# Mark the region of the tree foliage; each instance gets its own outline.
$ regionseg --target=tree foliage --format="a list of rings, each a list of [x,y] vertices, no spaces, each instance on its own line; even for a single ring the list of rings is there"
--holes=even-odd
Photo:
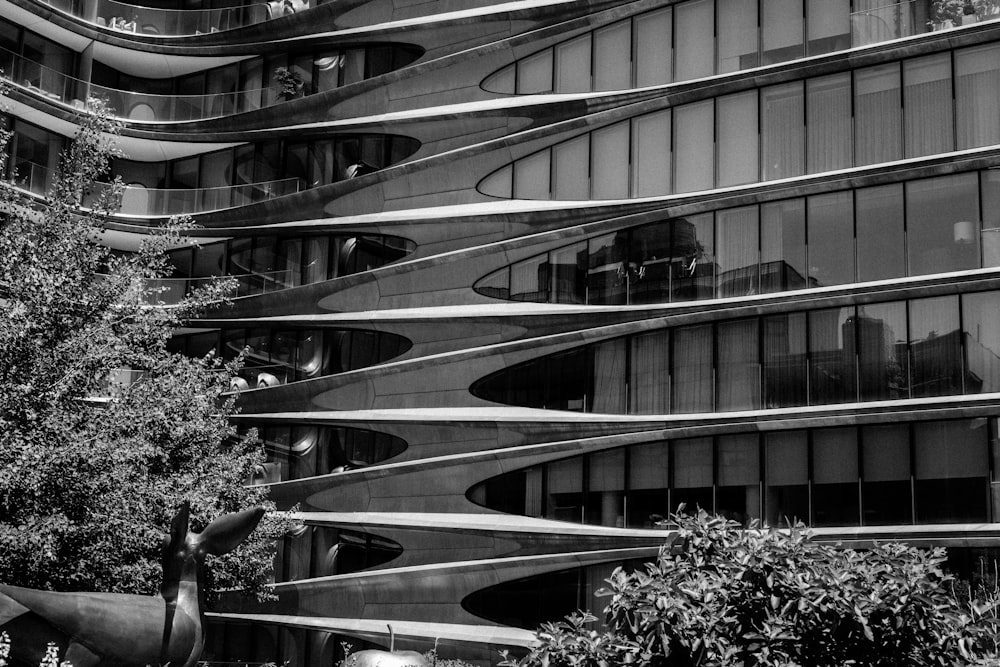
[[[198,529],[217,515],[267,503],[262,490],[244,487],[262,455],[254,439],[237,438],[229,419],[236,407],[226,392],[231,370],[211,359],[190,359],[167,351],[171,332],[207,305],[224,299],[228,284],[212,284],[172,307],[156,306],[155,280],[170,275],[164,251],[181,243],[181,222],[175,221],[147,237],[135,253],[114,253],[101,241],[109,214],[120,199],[121,182],[103,186],[94,182],[108,170],[119,127],[99,102],[81,115],[78,135],[62,157],[61,169],[44,204],[31,200],[9,183],[0,184],[0,350],[0,572],[0,582],[47,589],[154,593],[160,580],[159,549],[171,517],[182,500],[191,501],[193,528]],[[269,576],[272,539],[285,528],[284,519],[270,517],[240,549],[209,567],[215,585],[261,591]]]
[[[738,665],[787,666],[998,664],[998,602],[995,590],[982,599],[961,603],[950,591],[950,577],[942,569],[944,549],[923,550],[898,544],[877,545],[867,550],[844,549],[818,543],[801,524],[786,530],[750,528],[700,512],[698,516],[677,514],[678,542],[661,550],[657,560],[632,573],[617,568],[600,594],[610,597],[605,613],[607,631],[600,632],[587,625],[594,618],[577,613],[563,622],[544,625],[539,632],[540,643],[522,660],[507,660],[508,666],[566,667]]]

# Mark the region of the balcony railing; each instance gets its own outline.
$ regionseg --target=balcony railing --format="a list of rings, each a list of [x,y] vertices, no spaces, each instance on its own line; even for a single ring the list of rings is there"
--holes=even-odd
[[[900,38],[936,31],[946,30],[976,23],[1000,19],[1000,0],[986,0],[976,4],[976,14],[964,14],[944,15],[934,9],[940,3],[933,3],[926,0],[904,0],[900,2],[851,13],[852,41],[853,47],[865,46]]]
[[[270,293],[294,287],[301,283],[295,282],[298,272],[290,269],[285,270],[217,276],[190,278],[169,278],[150,280],[146,287],[159,290],[156,295],[151,295],[150,301],[166,305],[175,305],[188,293],[194,289],[216,281],[233,279],[237,282],[234,296],[241,297]]]
[[[41,0],[45,4],[99,26],[127,33],[173,37],[206,34],[231,30],[260,23],[308,9],[310,5],[302,0],[275,0],[265,3],[256,3],[248,6],[211,9],[174,10],[145,7],[109,0]]]
[[[213,118],[273,105],[282,100],[280,87],[263,88],[204,95],[161,95],[120,90],[88,83],[22,57],[6,49],[0,48],[0,68],[3,77],[15,85],[59,103],[79,109],[84,108],[84,100],[91,96],[107,101],[114,116],[125,120],[155,122],[189,121]]]
[[[276,180],[212,188],[170,189],[146,188],[140,185],[126,185],[123,192],[119,214],[139,216],[167,216],[193,214],[242,206],[296,193],[302,189],[304,182],[296,177]],[[15,157],[12,179],[14,186],[38,196],[45,196],[55,179],[54,171],[35,163],[24,161],[18,161]],[[97,199],[98,192],[84,199],[85,206]],[[100,183],[95,183],[95,189],[102,187]]]

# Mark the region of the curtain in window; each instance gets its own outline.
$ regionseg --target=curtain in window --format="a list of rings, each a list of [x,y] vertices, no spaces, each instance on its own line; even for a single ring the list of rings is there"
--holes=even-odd
[[[955,51],[957,131],[957,146],[959,150],[996,144],[1000,143],[1000,52],[1000,45],[994,44]]]
[[[641,197],[669,194],[671,190],[671,112],[667,110],[638,117],[632,120],[632,149],[633,161],[632,196]]]
[[[719,323],[718,328],[718,410],[734,410],[755,409],[760,407],[760,373],[758,339],[758,319],[751,319],[739,321]]]
[[[513,192],[514,198],[525,199],[550,199],[550,150],[545,150],[517,161],[514,165]]]
[[[1000,266],[1000,171],[990,170],[980,173],[982,192],[982,252],[983,267]]]
[[[718,21],[719,25],[718,73],[732,72],[758,66],[757,0],[729,0],[725,5],[725,10],[719,13]]]
[[[979,522],[987,520],[987,484],[989,469],[987,458],[988,432],[985,419],[940,421],[914,424],[914,463],[916,519],[919,523]]]
[[[674,126],[675,166],[674,171],[676,182],[675,189],[677,193],[711,189],[714,184],[714,104],[713,99],[681,106],[674,109]]]
[[[806,316],[803,312],[765,317],[762,321],[763,331],[763,374],[764,398],[763,407],[767,408],[788,407],[806,404],[807,383],[806,358]]]
[[[902,133],[900,76],[898,62],[855,71],[855,98],[854,102],[855,124],[855,164],[859,166],[902,159]]]
[[[766,293],[805,288],[806,281],[805,200],[800,198],[763,204],[761,214],[761,292]]]
[[[904,99],[904,145],[906,157],[916,157],[954,150],[951,80],[951,54],[945,53],[903,61]]]
[[[787,431],[765,434],[765,463],[766,509],[768,522],[772,525],[784,525],[787,520],[799,519],[807,522],[809,518],[807,435],[805,431]]]
[[[670,367],[669,362],[669,331],[662,331],[655,333],[633,337],[631,341],[631,368],[629,388],[630,404],[630,414],[666,414],[670,413],[669,394]]]
[[[550,296],[553,301],[559,303],[586,303],[586,241],[550,252],[550,269],[552,281],[551,285]]]
[[[910,443],[909,428],[905,425],[870,425],[862,428],[862,499],[863,519],[864,525],[880,525],[912,523],[912,501]]]
[[[555,91],[560,93],[583,92],[591,90],[591,36],[589,33],[561,44],[555,47]]]
[[[626,357],[625,338],[607,341],[594,345],[594,370],[593,395],[591,411],[596,413],[621,414],[626,413]]]
[[[718,131],[718,186],[724,186],[750,183],[758,180],[758,103],[756,90],[718,98],[716,107]]]
[[[906,275],[903,206],[903,184],[890,185],[859,189],[855,192],[858,280],[868,281],[902,277]]]
[[[588,170],[590,150],[590,138],[589,134],[558,144],[552,148],[553,194],[554,199],[561,200],[586,200],[590,198],[590,182]]]
[[[807,223],[809,276],[810,286],[826,286],[853,282],[855,278],[854,243],[853,196],[851,190],[809,197],[807,201]]]
[[[804,159],[804,113],[803,86],[800,81],[761,89],[762,163],[762,180],[771,180],[803,175]]]
[[[672,412],[679,413],[706,412],[713,410],[712,325],[677,328],[674,333],[673,374],[673,389],[671,398]]]
[[[681,81],[714,75],[714,0],[691,0],[674,6],[676,26],[674,47],[676,72],[675,81]]]
[[[593,132],[591,146],[592,199],[608,199],[625,198],[629,196],[629,143],[630,123],[622,122]]]
[[[696,438],[690,439],[677,440],[672,443],[673,449],[674,471],[673,488],[688,488],[709,487],[713,486],[713,444],[711,438]]]
[[[720,297],[753,295],[758,293],[758,209],[755,205],[721,211],[716,214],[717,229],[718,291]]]
[[[771,64],[803,57],[803,13],[802,0],[762,0],[762,10],[761,14],[763,50],[763,64]]]
[[[959,320],[959,301],[957,295],[909,301],[910,326],[911,390],[913,397],[962,394],[961,330]]]
[[[808,55],[816,55],[845,49],[851,47],[850,34],[851,0],[807,0],[807,29]]]
[[[854,0],[854,12],[851,16],[852,28],[852,45],[856,47],[890,40],[924,31],[924,20],[916,21],[913,13],[918,3],[923,10],[923,3],[900,2],[896,0]],[[913,26],[920,26],[919,30],[915,30]],[[827,0],[815,0],[820,3]]]
[[[517,94],[526,94],[553,91],[553,49],[547,49],[541,52],[518,61],[517,66]]]
[[[600,91],[629,89],[632,79],[631,72],[632,55],[631,48],[631,21],[625,20],[597,30],[593,33],[594,45],[594,71],[593,90]]]
[[[636,87],[643,87],[669,83],[672,79],[672,8],[669,7],[658,11],[643,14],[634,18],[635,31]]]
[[[851,84],[849,72],[835,75],[810,79],[806,81],[807,135],[807,173],[815,173],[847,168],[853,165],[852,147]]]

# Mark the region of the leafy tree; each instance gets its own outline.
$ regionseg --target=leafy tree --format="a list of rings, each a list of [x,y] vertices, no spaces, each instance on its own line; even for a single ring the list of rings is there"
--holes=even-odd
[[[943,572],[944,549],[922,550],[898,544],[877,545],[869,550],[842,549],[816,542],[801,524],[786,530],[750,528],[701,512],[696,516],[677,514],[672,519],[679,525],[677,542],[662,549],[656,561],[630,574],[617,568],[600,594],[611,598],[605,613],[607,630],[602,633],[587,626],[595,618],[577,613],[563,622],[543,625],[539,633],[540,644],[521,660],[506,659],[510,667],[604,667],[620,665],[680,666],[711,665],[809,666],[998,664],[998,600],[995,593],[963,605],[949,591],[950,577]]]
[[[135,253],[116,253],[100,242],[107,217],[120,200],[121,184],[100,185],[94,182],[108,171],[119,127],[102,104],[93,101],[70,148],[63,154],[61,168],[44,204],[31,200],[9,183],[0,183],[0,350],[0,572],[0,582],[47,589],[154,593],[160,578],[159,549],[173,513],[182,500],[191,501],[193,529],[220,514],[267,503],[263,490],[244,486],[263,455],[253,438],[238,438],[228,418],[236,410],[232,397],[226,395],[231,370],[213,359],[190,359],[167,351],[171,332],[207,305],[224,300],[228,284],[213,284],[187,297],[177,307],[151,306],[159,294],[152,281],[170,275],[164,250],[182,243],[178,221],[148,236]],[[244,587],[261,594],[270,575],[273,539],[285,529],[284,519],[271,516],[238,551],[209,565],[209,581],[220,587]]]

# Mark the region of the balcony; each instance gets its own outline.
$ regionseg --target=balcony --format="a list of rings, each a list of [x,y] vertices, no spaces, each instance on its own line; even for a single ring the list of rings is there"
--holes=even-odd
[[[978,0],[973,3],[974,14],[963,14],[963,3],[931,2],[927,0],[904,0],[904,1],[854,12],[851,14],[852,46],[859,47],[926,33],[940,31],[1000,19],[1000,0]]]

